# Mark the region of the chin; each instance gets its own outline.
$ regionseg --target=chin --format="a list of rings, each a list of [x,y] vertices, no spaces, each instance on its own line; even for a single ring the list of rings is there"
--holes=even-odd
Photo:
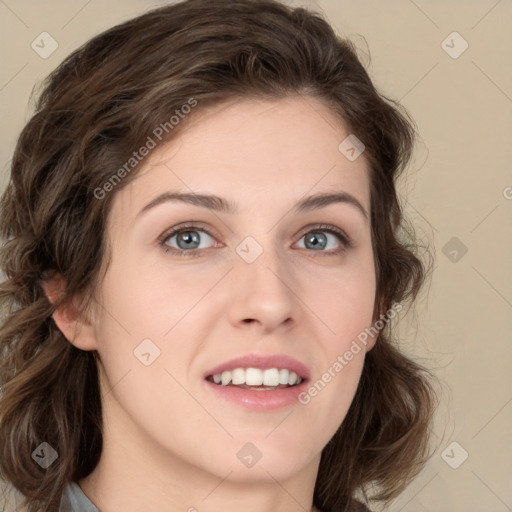
[[[250,441],[233,441],[236,447],[233,451],[229,446],[221,454],[212,456],[222,457],[214,472],[224,479],[229,472],[228,480],[236,482],[244,482],[265,483],[285,480],[304,470],[315,458],[315,453],[311,453],[311,446],[303,442],[292,447],[281,443],[278,437],[272,443],[262,437],[261,441],[256,440]],[[320,453],[318,453],[318,462],[320,459]],[[305,447],[310,448],[306,453]]]

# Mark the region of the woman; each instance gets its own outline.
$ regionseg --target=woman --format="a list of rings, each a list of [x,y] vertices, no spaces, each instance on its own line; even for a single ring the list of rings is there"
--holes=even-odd
[[[6,277],[1,289],[4,318],[1,328],[0,468],[3,479],[31,511],[225,510],[346,512],[365,509],[372,499],[389,502],[401,492],[426,461],[434,395],[428,373],[394,347],[391,326],[403,302],[416,297],[427,271],[402,233],[403,221],[395,185],[413,150],[414,129],[405,112],[377,92],[349,42],[339,38],[319,15],[268,0],[188,1],[156,9],[98,35],[67,58],[48,78],[35,112],[19,138],[13,159],[10,181],[1,201],[2,267]]]

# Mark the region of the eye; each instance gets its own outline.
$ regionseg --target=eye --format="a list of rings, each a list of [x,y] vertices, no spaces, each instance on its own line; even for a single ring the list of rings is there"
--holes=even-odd
[[[164,252],[171,252],[179,256],[188,257],[192,257],[201,256],[202,250],[212,247],[212,242],[216,243],[214,237],[205,229],[194,224],[174,228],[162,235],[159,239],[159,245],[163,248]],[[299,248],[309,249],[325,256],[335,256],[352,247],[352,243],[349,237],[337,227],[330,225],[318,225],[309,228],[307,231],[303,231],[300,240],[304,240],[304,246]],[[338,239],[338,245],[334,240]]]
[[[160,240],[160,244],[166,253],[170,251],[175,252],[179,255],[187,256],[192,255],[184,253],[191,253],[195,249],[203,249],[207,248],[209,242],[208,239],[212,241],[215,239],[205,230],[194,225],[177,228],[165,233]],[[171,245],[176,243],[177,247]]]
[[[321,225],[311,229],[310,229],[302,235],[301,240],[304,240],[304,248],[310,249],[315,251],[328,253],[325,255],[334,255],[338,254],[352,246],[350,239],[339,229],[334,226],[328,225]],[[338,243],[334,240],[337,239]]]

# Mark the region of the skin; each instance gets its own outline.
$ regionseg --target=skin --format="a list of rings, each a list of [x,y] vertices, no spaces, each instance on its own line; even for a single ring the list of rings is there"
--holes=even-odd
[[[370,222],[355,206],[339,202],[320,209],[298,214],[291,207],[306,196],[322,192],[344,191],[355,197],[370,215],[369,173],[364,155],[350,162],[337,148],[350,133],[319,100],[309,97],[292,97],[277,101],[240,99],[202,112],[176,138],[154,149],[131,184],[116,192],[106,235],[113,256],[88,322],[74,314],[73,303],[58,309],[53,318],[68,340],[81,350],[98,350],[104,421],[104,447],[98,467],[78,484],[102,512],[151,510],[293,512],[312,510],[313,492],[322,450],[342,422],[356,391],[365,357],[364,348],[306,406],[299,403],[274,411],[252,411],[221,399],[204,385],[203,373],[226,360],[245,354],[287,354],[308,365],[313,383],[348,349],[358,334],[371,324],[376,288]],[[238,206],[240,212],[233,215],[179,202],[165,202],[138,216],[141,209],[162,192],[177,189],[183,192],[210,193],[227,198]],[[194,257],[180,257],[158,245],[158,237],[173,227],[192,220],[213,235],[197,230],[202,242]],[[327,247],[316,250],[307,245],[306,235],[324,223],[339,227],[352,241],[353,247],[333,253],[344,244],[333,234],[320,230],[327,238]],[[132,353],[143,339],[150,338],[162,353],[150,366],[144,366]],[[249,235],[263,247],[263,253],[250,265],[234,250]],[[240,462],[236,453],[249,441],[261,451],[263,457],[250,469]],[[63,283],[57,279],[47,283],[46,292],[52,301]],[[176,236],[166,239],[167,248],[185,247]],[[371,349],[375,340],[370,337],[365,350]]]

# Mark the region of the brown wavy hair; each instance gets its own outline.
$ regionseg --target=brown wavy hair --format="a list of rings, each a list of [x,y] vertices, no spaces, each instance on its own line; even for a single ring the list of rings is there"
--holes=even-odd
[[[81,313],[85,311],[101,281],[102,267],[111,255],[105,241],[106,220],[115,194],[132,180],[138,169],[129,172],[105,194],[105,184],[162,123],[193,98],[198,104],[188,117],[162,135],[171,140],[202,109],[235,98],[281,99],[293,95],[320,99],[364,144],[371,176],[371,226],[377,284],[374,319],[397,302],[414,301],[431,268],[420,257],[414,235],[406,226],[395,183],[410,160],[415,140],[414,124],[404,107],[378,92],[360,61],[353,43],[338,36],[320,14],[269,0],[189,0],[150,11],[99,34],[68,56],[45,80],[33,114],[19,136],[11,163],[10,180],[0,200],[0,234],[4,242],[0,256],[5,279],[0,286],[1,321],[0,330],[0,475],[23,494],[29,511],[56,512],[67,483],[85,478],[97,465],[102,449],[102,410],[97,368],[98,352],[79,350],[66,340],[51,318],[55,310],[74,296],[83,297]],[[357,499],[392,501],[420,470],[429,455],[428,429],[436,402],[432,374],[398,350],[389,323],[380,333],[375,347],[368,353],[356,395],[340,428],[323,450],[314,492],[314,505],[324,512],[355,510]],[[43,291],[42,282],[58,272],[68,285],[61,299],[52,304]],[[44,469],[33,461],[32,452],[44,441],[58,451],[58,462]]]

